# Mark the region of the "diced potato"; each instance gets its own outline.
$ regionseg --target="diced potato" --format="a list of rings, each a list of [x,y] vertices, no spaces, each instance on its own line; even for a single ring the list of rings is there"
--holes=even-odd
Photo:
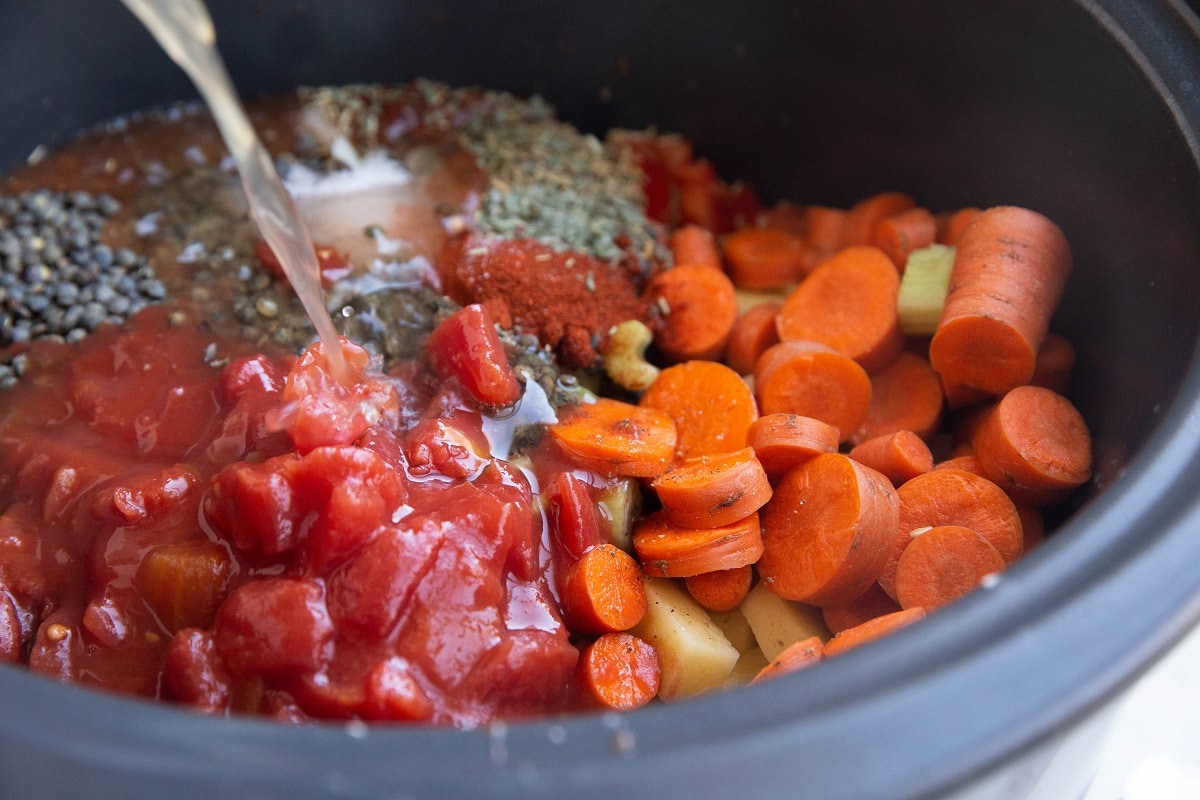
[[[754,587],[741,604],[740,608],[753,632],[757,642],[767,660],[772,660],[785,648],[794,642],[817,635],[824,641],[830,639],[830,633],[824,623],[820,610],[815,607],[783,599],[774,594],[764,582]]]
[[[753,632],[740,608],[725,612],[708,612],[710,616],[730,642],[744,656],[748,651],[758,649],[758,645]]]
[[[597,504],[603,518],[609,523],[609,542],[628,552],[633,553],[632,536],[633,521],[641,510],[641,492],[640,485],[636,479],[626,478],[619,480],[610,487],[602,491],[599,495]]]
[[[743,653],[735,665],[725,683],[725,688],[734,688],[745,685],[755,678],[760,671],[768,665],[769,661],[757,646],[756,646]]]
[[[650,607],[643,619],[631,632],[654,645],[658,654],[662,673],[658,697],[666,701],[679,700],[722,687],[739,659],[739,652],[726,638],[704,609],[689,596],[684,588],[670,578],[647,578],[645,586]]]

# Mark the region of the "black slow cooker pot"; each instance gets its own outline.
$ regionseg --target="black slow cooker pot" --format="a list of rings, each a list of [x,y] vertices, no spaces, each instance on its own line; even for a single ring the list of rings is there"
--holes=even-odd
[[[1077,266],[1054,326],[1078,344],[1075,395],[1096,436],[1096,477],[1046,544],[983,591],[888,639],[770,684],[623,715],[588,715],[467,732],[332,724],[295,728],[247,719],[227,720],[59,685],[10,668],[0,669],[0,793],[6,797],[255,798],[597,797],[1018,798],[1078,798],[1085,789],[1108,714],[1127,686],[1200,617],[1200,372],[1195,365],[1200,299],[1200,24],[1184,2],[1115,0],[680,2],[673,0],[566,2],[213,0],[220,43],[243,94],[284,91],[298,84],[404,80],[417,76],[546,95],[567,119],[586,129],[653,124],[688,134],[722,170],[759,186],[767,197],[845,205],[876,191],[903,189],[933,208],[1012,203],[1036,208],[1061,224],[1074,248]],[[117,1],[7,0],[0,8],[0,169],[14,166],[34,148],[119,113],[195,94]]]

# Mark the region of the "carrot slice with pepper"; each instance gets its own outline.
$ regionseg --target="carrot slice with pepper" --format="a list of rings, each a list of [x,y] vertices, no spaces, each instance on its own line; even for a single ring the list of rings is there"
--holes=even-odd
[[[871,382],[865,370],[849,356],[821,343],[795,340],[783,342],[770,348],[760,357],[755,370],[755,390],[761,414],[785,413],[813,417],[838,429],[840,441],[845,440],[861,425],[869,407],[871,395]]]
[[[872,438],[901,430],[910,430],[926,440],[936,431],[943,412],[943,394],[940,380],[928,361],[915,353],[902,352],[894,361],[871,375],[871,401],[863,421],[850,438],[851,444],[857,444]]]
[[[645,705],[656,696],[661,682],[661,670],[656,650],[651,644],[629,633],[608,633],[602,635],[583,649],[577,667],[580,683],[590,699],[599,707],[620,711],[628,711]]]
[[[906,340],[899,324],[897,305],[900,275],[889,258],[877,248],[859,246],[844,249],[820,265],[787,296],[777,316],[777,327],[782,341],[803,340],[823,343],[851,357],[869,372],[884,367],[900,354]]]
[[[998,395],[1029,382],[1034,373],[1037,353],[1047,333],[1049,321],[1061,298],[1072,264],[1071,251],[1061,229],[1047,218],[1029,209],[1008,206],[988,209],[975,217],[960,238],[942,315],[930,344],[930,362],[948,386],[967,387]]]
[[[550,435],[567,453],[590,464],[594,463],[619,475],[631,477],[654,477],[665,471],[674,456],[676,444],[676,427],[671,417],[661,411],[600,397],[593,403],[575,405],[560,411],[560,420],[548,428]]]
[[[842,631],[825,643],[825,656],[829,658],[837,656],[857,647],[888,635],[924,618],[927,614],[923,608],[914,607],[873,618],[854,627]]]
[[[875,229],[873,243],[889,257],[899,272],[903,273],[910,253],[933,244],[936,236],[936,223],[933,215],[928,209],[917,207],[908,209],[881,221]]]
[[[738,607],[750,591],[753,581],[753,567],[748,564],[740,567],[703,573],[684,578],[685,586],[692,597],[702,606],[710,611],[721,612],[728,612]]]
[[[794,642],[787,647],[756,674],[751,683],[758,683],[800,670],[824,659],[824,644],[819,637],[814,636]]]
[[[1083,417],[1068,399],[1049,389],[1032,386],[1022,386],[1008,392],[988,415],[974,435],[973,445],[984,473],[1017,500],[1043,506],[1057,503],[1090,478],[1092,456],[1091,437]]]
[[[672,363],[694,359],[716,359],[721,356],[738,313],[737,297],[734,285],[724,273],[706,266],[686,264],[660,273],[651,280],[645,294],[660,314],[651,326],[655,334],[655,345],[664,358]]]
[[[864,593],[881,574],[898,526],[899,500],[890,482],[881,474],[839,453],[818,455],[790,472],[779,482],[771,499],[762,510],[763,555],[757,566],[759,574],[774,593],[786,599],[815,604],[844,602]]]
[[[771,496],[771,486],[766,473],[752,449],[747,447],[730,453],[717,453],[690,458],[656,478],[651,484],[662,506],[662,512],[672,524],[695,528],[713,528],[723,526],[744,518],[761,508]]]
[[[648,608],[642,573],[637,562],[628,554],[608,542],[592,548],[570,567],[561,581],[561,603],[564,620],[570,629],[577,632],[595,634],[628,630],[638,623]]]
[[[823,605],[821,610],[824,621],[829,630],[835,634],[863,623],[871,619],[901,610],[899,604],[886,593],[879,584],[875,582],[865,593],[854,599],[843,603]]]
[[[999,574],[1005,567],[1004,559],[991,543],[973,530],[960,526],[949,525],[931,527],[914,536],[898,561],[896,576],[896,599],[903,608],[920,607],[932,612],[976,590],[987,575]]]
[[[897,491],[900,501],[899,520],[883,572],[879,577],[880,584],[890,596],[895,597],[896,566],[904,550],[912,540],[912,530],[943,525],[958,525],[972,529],[989,541],[1000,553],[1006,564],[1012,563],[1022,554],[1023,540],[1020,518],[1012,501],[1002,489],[990,480],[962,470],[948,468],[932,470],[916,477],[899,487]]]
[[[653,577],[683,577],[749,565],[758,561],[763,551],[759,516],[757,512],[726,526],[708,529],[694,529],[674,525],[660,512],[656,512],[636,523],[633,535],[633,544],[646,575]]]
[[[814,418],[795,414],[776,413],[762,416],[751,425],[748,434],[748,444],[753,449],[771,480],[777,480],[794,467],[822,453],[837,452],[839,441],[838,429],[827,423]]]
[[[903,430],[864,441],[850,450],[849,456],[857,461],[882,473],[897,486],[933,468],[933,456],[927,444],[912,431]]]
[[[759,415],[753,393],[746,381],[732,369],[718,362],[694,360],[663,369],[639,400],[640,407],[668,415],[675,423],[678,435],[675,445],[676,460],[702,455],[739,450],[746,446],[746,435],[750,425]]]
[[[735,286],[741,289],[758,290],[780,289],[794,283],[799,277],[807,252],[806,243],[803,237],[783,231],[769,228],[747,228],[727,235],[723,241],[724,254],[728,272]]]
[[[910,195],[899,192],[884,192],[866,198],[853,205],[847,212],[843,233],[842,246],[868,245],[872,243],[875,230],[881,221],[886,219],[916,206],[916,202]]]
[[[671,234],[669,242],[675,266],[689,265],[709,267],[718,270],[722,269],[722,263],[718,249],[712,233],[701,226],[688,224],[680,227]]]
[[[739,315],[731,331],[724,356],[725,362],[730,368],[742,375],[751,374],[757,360],[767,349],[780,341],[777,330],[775,318],[782,303],[771,301],[767,301],[750,307]]]

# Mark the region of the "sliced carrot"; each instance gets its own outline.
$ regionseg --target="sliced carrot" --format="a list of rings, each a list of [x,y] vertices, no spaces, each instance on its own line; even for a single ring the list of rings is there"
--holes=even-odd
[[[927,360],[915,353],[902,352],[894,361],[871,375],[871,401],[863,421],[850,438],[851,444],[857,444],[872,438],[901,430],[910,430],[926,440],[936,431],[943,412],[943,394],[940,380]]]
[[[638,623],[648,608],[642,573],[637,563],[629,554],[612,544],[605,543],[592,548],[570,567],[561,581],[560,592],[564,620],[572,631],[595,634],[628,630]]]
[[[900,610],[900,606],[875,582],[863,595],[844,603],[824,605],[821,610],[824,621],[831,632],[835,634],[863,623],[871,619]]]
[[[837,634],[825,644],[825,657],[830,658],[840,655],[852,649],[890,634],[924,618],[926,614],[923,608],[914,607],[879,616]]]
[[[1029,382],[1034,373],[1037,353],[1047,333],[1049,321],[1060,300],[1072,263],[1070,247],[1058,226],[1035,211],[1010,206],[989,209],[979,214],[964,230],[959,242],[942,315],[930,344],[930,362],[948,386],[972,388],[997,395]]]
[[[605,633],[583,649],[577,667],[580,683],[590,699],[599,707],[620,711],[634,710],[648,703],[657,695],[661,679],[661,670],[656,650],[649,642],[627,633]]]
[[[751,681],[752,684],[779,677],[783,675],[798,671],[822,660],[824,656],[824,645],[820,637],[814,636],[794,642],[787,647],[757,673]]]
[[[1026,554],[1042,544],[1045,538],[1045,524],[1042,509],[1036,506],[1024,503],[1017,503],[1016,507],[1022,523],[1023,537],[1023,549]]]
[[[747,440],[772,481],[776,480],[801,463],[822,453],[837,452],[839,441],[838,429],[827,423],[814,418],[795,414],[776,413],[762,416],[749,427]]]
[[[548,428],[550,435],[567,453],[590,464],[595,463],[620,475],[631,477],[654,477],[665,471],[674,457],[677,437],[675,423],[668,414],[651,407],[642,407],[606,398],[599,398],[593,403],[567,407],[559,411],[559,421]]]
[[[930,612],[954,601],[977,589],[986,576],[997,574],[1005,568],[1004,558],[988,540],[971,529],[960,526],[948,525],[931,527],[913,538],[898,561],[896,576],[896,599],[903,608],[921,607]]]
[[[772,208],[761,210],[756,220],[756,227],[761,228],[778,230],[803,236],[807,235],[808,228],[807,217],[807,207],[787,201],[780,201]]]
[[[689,458],[658,477],[651,483],[667,519],[675,525],[696,528],[716,528],[738,521],[759,510],[771,496],[772,490],[766,472],[750,447],[728,453],[716,453]]]
[[[903,349],[905,338],[899,324],[897,309],[899,274],[889,258],[878,248],[859,246],[843,249],[815,269],[785,300],[777,317],[777,327],[782,341],[803,340],[823,343],[851,357],[869,371],[880,369],[897,357]]]
[[[982,468],[977,457],[971,452],[951,457],[939,462],[934,465],[933,469],[955,469],[971,473],[985,478]]]
[[[938,243],[952,246],[956,246],[961,237],[962,232],[976,216],[981,213],[981,209],[974,207],[966,207],[956,211],[948,213],[942,218],[938,220],[938,226],[936,239]]]
[[[1083,417],[1068,399],[1050,389],[1023,385],[1007,393],[982,423],[973,438],[974,447],[984,473],[1018,501],[1044,506],[1057,503],[1090,478],[1092,457],[1091,437]]]
[[[881,474],[839,453],[819,455],[792,470],[777,484],[773,497],[762,510],[763,555],[757,566],[760,576],[774,593],[786,599],[815,604],[845,602],[865,592],[879,576],[885,564],[898,525],[899,499],[890,482]]]
[[[755,392],[761,414],[785,413],[811,417],[825,422],[838,430],[840,440],[845,441],[860,426],[870,405],[871,383],[866,371],[850,357],[826,345],[815,342],[793,340],[774,345],[761,356],[755,367]]]
[[[709,529],[686,528],[672,524],[660,511],[639,520],[634,529],[633,544],[645,574],[652,577],[684,577],[750,565],[759,560],[763,550],[759,514],[755,513],[730,525]]]
[[[721,612],[728,612],[738,607],[750,591],[753,581],[753,567],[748,564],[740,567],[703,573],[684,578],[685,586],[692,597],[702,606],[710,611]]]
[[[933,215],[928,209],[918,207],[908,209],[881,221],[874,230],[873,244],[885,253],[892,261],[899,272],[903,273],[910,252],[933,244],[936,236],[936,223]]]
[[[697,225],[683,225],[671,234],[669,242],[675,266],[690,265],[722,269],[722,263],[714,237],[710,231]]]
[[[987,479],[965,471],[947,468],[927,472],[903,484],[897,491],[900,501],[899,520],[884,568],[879,578],[880,585],[890,596],[895,597],[896,566],[904,550],[912,540],[912,530],[945,525],[958,525],[972,529],[989,541],[1000,553],[1006,564],[1011,564],[1022,554],[1023,540],[1020,518],[1012,501],[999,486]]]
[[[845,237],[848,212],[842,209],[817,205],[809,205],[804,208],[805,233],[811,244],[825,253],[831,254],[841,248]]]
[[[780,341],[776,327],[775,318],[781,305],[779,302],[767,301],[755,305],[742,312],[734,323],[727,345],[724,358],[727,365],[735,371],[743,375],[751,374],[758,359],[767,349]]]
[[[1031,385],[1044,387],[1064,395],[1068,392],[1076,359],[1076,350],[1069,340],[1058,334],[1049,332],[1043,342],[1036,359],[1034,373],[1030,381]]]
[[[933,468],[933,456],[927,444],[912,431],[904,430],[874,438],[863,442],[851,449],[848,456],[882,473],[897,487],[901,484]]]
[[[723,352],[738,312],[736,292],[732,282],[723,272],[704,266],[685,264],[660,273],[651,280],[645,294],[659,311],[652,327],[655,334],[654,344],[665,359],[671,362],[680,362],[692,359],[718,359]]]
[[[639,400],[639,406],[666,414],[674,421],[678,434],[675,446],[675,457],[677,461],[694,456],[733,451],[746,447],[748,426],[758,417],[758,408],[752,391],[746,381],[734,370],[718,362],[694,360],[663,369]]]
[[[727,235],[723,240],[724,257],[728,272],[735,286],[741,289],[756,290],[766,290],[783,288],[797,281],[807,253],[804,237],[783,231],[769,228],[747,228]]]
[[[910,195],[898,192],[884,192],[864,199],[852,206],[847,213],[841,246],[868,245],[872,244],[875,231],[880,222],[886,219],[916,206],[916,202]]]

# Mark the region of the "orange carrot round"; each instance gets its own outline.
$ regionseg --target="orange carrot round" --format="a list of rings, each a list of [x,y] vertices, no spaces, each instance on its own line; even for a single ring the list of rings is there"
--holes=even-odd
[[[742,375],[752,374],[757,360],[767,349],[780,341],[776,327],[775,318],[781,305],[779,302],[769,301],[752,306],[740,314],[733,326],[725,351],[725,363],[732,369]]]
[[[659,313],[653,328],[655,335],[654,344],[663,357],[672,363],[693,359],[715,359],[721,356],[738,312],[736,292],[731,280],[722,272],[706,266],[685,264],[660,273],[651,280],[645,293]]]
[[[908,209],[881,221],[875,229],[873,243],[891,259],[897,270],[903,273],[910,253],[915,250],[926,247],[934,243],[937,226],[933,215],[928,209],[918,207]]]
[[[628,630],[638,623],[649,608],[642,573],[637,563],[629,554],[612,544],[604,543],[589,550],[569,568],[561,582],[561,603],[564,620],[573,631],[594,634]]]
[[[801,463],[822,453],[837,452],[839,441],[838,429],[827,423],[814,418],[795,414],[776,413],[762,416],[749,427],[747,440],[772,481],[776,480]]]
[[[851,357],[869,372],[884,367],[900,354],[905,341],[897,313],[899,274],[889,258],[877,248],[859,246],[844,249],[816,268],[785,300],[777,316],[777,328],[782,341],[803,340],[823,343]]]
[[[914,607],[879,616],[837,634],[825,644],[825,656],[829,659],[869,642],[877,640],[924,618],[926,614],[923,608]]]
[[[871,388],[871,401],[863,421],[850,438],[851,444],[857,444],[872,438],[901,430],[910,430],[926,440],[936,431],[943,412],[943,394],[940,380],[927,360],[914,353],[902,352],[895,360],[870,376]]]
[[[771,496],[772,489],[766,473],[752,449],[748,447],[733,452],[702,455],[687,459],[658,477],[651,484],[662,506],[662,514],[675,525],[694,528],[716,528],[738,521],[759,510]]]
[[[808,205],[804,209],[805,233],[811,244],[826,253],[831,254],[841,248],[845,235],[848,212],[842,209],[817,205]]]
[[[660,511],[638,521],[633,531],[633,544],[646,575],[653,577],[686,577],[703,573],[740,567],[756,563],[762,554],[763,546],[758,512],[729,525],[708,529],[686,528],[672,524]]]
[[[657,695],[661,679],[661,669],[656,650],[646,641],[627,633],[605,633],[582,650],[577,668],[581,687],[586,691],[589,698],[599,707],[620,711],[628,711],[645,705]]]
[[[703,573],[684,578],[685,586],[690,594],[700,605],[709,610],[717,612],[726,612],[738,607],[750,591],[753,580],[753,567],[748,564],[740,567]]]
[[[1025,503],[1017,503],[1016,507],[1021,520],[1023,533],[1023,550],[1026,554],[1042,544],[1045,538],[1045,527],[1044,516],[1041,508]]]
[[[1050,331],[1043,342],[1036,359],[1034,373],[1030,381],[1031,385],[1044,387],[1065,395],[1070,387],[1072,373],[1076,360],[1076,351],[1069,339]]]
[[[1019,501],[1045,506],[1059,502],[1090,478],[1092,453],[1090,433],[1082,416],[1068,399],[1049,389],[1023,385],[1007,393],[982,423],[972,441],[984,473]]]
[[[886,219],[916,206],[915,200],[908,194],[897,192],[884,192],[864,199],[852,206],[847,213],[843,235],[842,246],[871,245],[874,233],[879,223]]]
[[[710,231],[697,225],[688,224],[676,229],[670,236],[669,244],[675,265],[691,265],[713,268],[718,270],[722,269],[722,263],[714,237]]]
[[[1043,215],[1018,207],[996,207],[980,213],[964,230],[959,242],[942,315],[930,344],[930,362],[946,384],[999,394],[1028,383],[1034,373],[1037,353],[1046,335],[1049,321],[1059,302],[1072,264],[1070,248],[1060,229]]]
[[[735,286],[742,289],[759,290],[780,289],[793,283],[799,278],[806,251],[806,242],[802,237],[784,231],[767,228],[747,228],[727,235],[723,241],[724,254],[728,272]]]
[[[912,530],[945,525],[957,525],[972,529],[990,542],[1000,553],[1007,565],[1013,562],[1022,554],[1023,536],[1019,515],[1013,502],[1001,488],[986,478],[961,470],[948,468],[929,471],[903,484],[897,491],[900,502],[898,523],[884,569],[879,577],[879,583],[890,596],[895,597],[896,567],[903,552],[912,541]]]
[[[939,219],[936,241],[941,244],[956,246],[961,236],[962,232],[977,215],[981,213],[981,209],[974,207],[967,207],[948,213]]]
[[[787,201],[780,201],[775,206],[760,211],[755,222],[755,227],[779,230],[803,236],[807,234],[806,207]]]
[[[844,602],[864,593],[882,572],[898,524],[899,502],[895,489],[883,475],[839,453],[819,455],[786,474],[776,487],[774,494],[762,511],[763,554],[758,564],[758,573],[774,593],[786,599],[816,604]]]
[[[864,441],[850,450],[849,456],[863,464],[884,474],[893,484],[897,486],[933,468],[933,457],[927,444],[912,431],[903,430]]]
[[[863,623],[871,619],[901,610],[899,604],[886,593],[876,581],[863,595],[844,603],[823,605],[821,610],[824,622],[831,632],[835,634]]]
[[[972,452],[950,457],[935,464],[933,469],[955,469],[971,473],[986,478],[977,457]]]
[[[783,342],[770,348],[760,357],[755,370],[755,390],[761,414],[785,413],[811,417],[827,423],[839,431],[839,441],[847,439],[861,425],[869,407],[871,395],[871,382],[865,370],[849,356],[820,343],[795,340]]]
[[[758,408],[752,391],[746,381],[732,369],[718,362],[695,360],[665,368],[638,401],[640,407],[664,413],[674,421],[678,434],[675,444],[675,457],[677,461],[694,456],[733,451],[746,447],[746,436],[750,425],[758,416]]]
[[[799,640],[789,645],[755,675],[751,683],[758,683],[800,670],[822,660],[824,656],[824,644],[819,637],[814,636],[806,639]]]
[[[548,428],[550,435],[567,453],[590,464],[594,463],[619,475],[633,477],[654,477],[664,472],[674,457],[676,445],[676,426],[671,417],[662,411],[600,397],[595,402],[567,407],[559,412],[559,421]]]
[[[931,527],[913,538],[898,561],[896,576],[896,599],[903,608],[921,607],[928,611],[933,611],[974,591],[985,577],[1003,571],[1006,563],[994,546],[975,531],[961,526],[948,525]]]

